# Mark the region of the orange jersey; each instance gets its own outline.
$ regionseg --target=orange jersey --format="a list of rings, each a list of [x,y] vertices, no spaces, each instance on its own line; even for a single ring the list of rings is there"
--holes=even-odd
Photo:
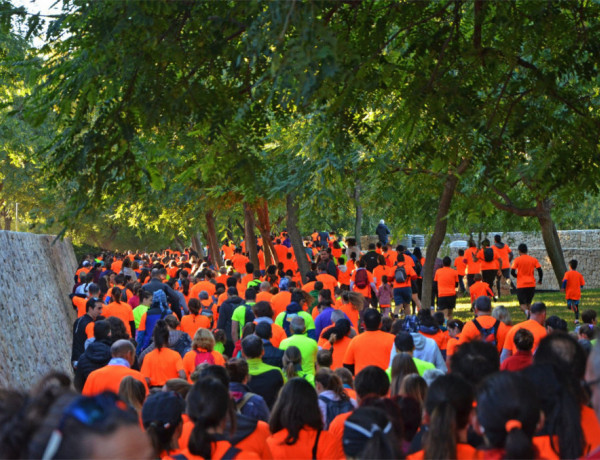
[[[454,259],[454,265],[456,269],[459,276],[464,276],[466,272],[467,262],[466,263],[466,258],[463,256],[459,256]]]
[[[499,259],[500,261],[500,256],[498,251],[496,247],[491,247],[493,254],[493,258],[491,262],[485,261],[484,253],[485,249],[480,249],[476,255],[481,265],[481,270],[497,270],[500,268]],[[507,268],[506,266],[502,268]]]
[[[493,297],[493,293],[488,283],[482,281],[478,281],[473,283],[469,289],[471,301],[472,304],[478,297],[484,296]]]
[[[280,313],[286,310],[286,307],[290,304],[291,300],[291,293],[288,291],[282,291],[272,297],[271,301],[271,305],[274,312],[275,317]]]
[[[438,293],[439,297],[456,296],[456,286],[459,281],[457,271],[449,267],[442,267],[436,271],[434,281],[438,283]]]
[[[183,359],[183,368],[185,371],[189,382],[192,383],[190,378],[196,367],[195,363],[196,357],[199,352],[207,352],[203,349],[198,349],[198,352],[195,350],[192,350],[186,353]],[[225,361],[222,355],[218,352],[213,350],[211,354],[214,360],[215,365],[225,366]]]
[[[194,336],[197,330],[201,328],[210,329],[211,327],[210,321],[209,317],[201,315],[200,314],[196,315],[190,313],[190,314],[182,317],[180,325],[180,330],[186,333],[193,339]]]
[[[581,288],[585,285],[585,281],[581,273],[575,270],[570,270],[565,273],[563,280],[563,284],[566,280],[565,291],[565,295],[567,300],[580,300],[581,296]]]
[[[514,260],[512,266],[517,272],[517,288],[535,287],[536,283],[534,277],[534,273],[536,269],[541,267],[537,259],[527,254],[523,254]]]
[[[458,345],[475,340],[481,340],[481,334],[475,324],[471,321],[466,322],[461,333],[458,341]],[[501,352],[502,348],[510,348],[506,346],[506,338],[509,331],[511,328],[500,321],[498,327],[496,335],[497,347],[498,352]],[[483,329],[492,328],[496,321],[497,320],[490,315],[482,315],[477,317],[477,321]]]
[[[113,302],[103,307],[103,315],[107,318],[113,316],[118,318],[122,320],[125,326],[127,332],[131,337],[131,330],[129,322],[134,322],[133,310],[130,305],[124,302],[119,303]]]
[[[177,352],[166,347],[159,349],[154,349],[145,356],[141,369],[141,373],[150,380],[150,386],[163,386],[167,380],[174,378],[179,378],[179,371],[184,369],[182,358]]]
[[[534,340],[534,344],[532,350],[532,354],[536,351],[539,343],[547,334],[546,328],[538,323],[536,320],[531,319],[513,326],[508,332],[504,344],[504,349],[512,350],[512,354],[516,354],[517,350],[516,346],[514,343],[514,335],[518,330],[523,328],[529,330],[533,334]],[[463,333],[464,335],[464,328]]]
[[[332,349],[332,362],[331,369],[334,370],[343,367],[343,360],[347,349],[352,339],[346,336],[336,342],[332,346],[330,342],[324,339],[323,340],[322,348],[328,350]]]
[[[111,391],[118,394],[121,381],[128,375],[143,383],[147,394],[148,394],[148,388],[145,377],[140,372],[121,365],[107,365],[90,373],[85,383],[82,393],[85,396],[94,396],[106,391]]]
[[[371,365],[377,366],[385,370],[389,367],[390,355],[394,342],[395,336],[391,334],[379,330],[377,331],[366,331],[361,334],[354,337],[348,346],[342,363],[355,366],[355,374],[357,374],[365,367]]]
[[[317,432],[315,429],[306,426],[300,430],[296,443],[292,445],[285,444],[285,439],[288,435],[288,430],[285,428],[275,433],[267,438],[267,442],[274,459],[308,459],[315,458],[312,454],[313,447],[315,443]],[[334,438],[326,431],[322,431],[320,435],[317,447],[316,459],[328,459],[335,458],[334,452]]]
[[[465,256],[467,267],[468,274],[473,275],[481,272],[481,266],[480,261],[474,261],[473,256],[477,254],[478,250],[476,247],[471,247],[465,250]]]

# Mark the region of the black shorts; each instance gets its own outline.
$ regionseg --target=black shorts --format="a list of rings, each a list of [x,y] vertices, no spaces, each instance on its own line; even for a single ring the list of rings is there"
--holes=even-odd
[[[418,288],[417,281],[416,279],[412,279],[411,282],[411,290],[412,294],[414,294],[419,292]]]
[[[452,310],[455,308],[456,304],[456,296],[446,296],[442,297],[438,297],[437,305],[437,309],[438,311],[443,310]]]
[[[520,305],[531,304],[532,301],[535,293],[535,287],[529,287],[525,288],[517,288],[517,297]]]

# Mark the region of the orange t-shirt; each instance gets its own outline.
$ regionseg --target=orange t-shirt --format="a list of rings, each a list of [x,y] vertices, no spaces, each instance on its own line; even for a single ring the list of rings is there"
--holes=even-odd
[[[248,436],[237,443],[235,447],[245,452],[250,452],[254,453],[262,460],[269,460],[274,459],[269,446],[267,440],[270,435],[269,425],[266,422],[258,420],[257,423],[256,429]]]
[[[210,297],[216,293],[216,286],[209,281],[203,280],[195,284],[190,288],[189,294],[190,298],[199,298],[200,291],[206,291]]]
[[[146,355],[143,361],[141,372],[144,376],[150,379],[150,386],[162,386],[168,380],[174,378],[179,378],[179,371],[184,370],[182,358],[177,352],[166,347],[159,349],[154,349]]]
[[[337,459],[342,459],[346,458],[343,448],[343,441],[344,425],[347,419],[351,416],[353,411],[340,414],[334,418],[331,422],[329,426],[328,431],[333,438],[333,445],[335,450],[335,454],[331,457]]]
[[[134,322],[133,310],[130,305],[124,302],[119,303],[113,302],[103,307],[103,315],[107,318],[113,316],[118,318],[122,320],[125,326],[127,332],[131,337],[131,330],[129,322]]]
[[[492,292],[488,283],[482,281],[478,281],[473,283],[469,289],[471,301],[472,304],[478,297],[483,296],[493,297],[493,292]]]
[[[481,270],[499,270],[500,266],[498,261],[500,258],[497,248],[492,246],[491,248],[493,252],[493,258],[491,262],[486,262],[484,256],[484,248],[479,250],[476,255],[481,265]],[[507,268],[506,265],[502,267]]]
[[[503,248],[499,248],[495,245],[492,246],[497,253],[497,254],[502,261],[502,269],[508,269],[510,266],[509,254],[512,252],[510,248],[507,244],[504,244]]]
[[[243,274],[246,273],[246,264],[250,261],[247,257],[242,255],[238,253],[239,254],[234,254],[234,255],[231,260],[235,271],[236,271]]]
[[[534,340],[532,351],[533,354],[537,349],[539,343],[547,334],[546,328],[533,319],[530,319],[516,325],[509,330],[506,336],[504,344],[504,348],[512,351],[513,355],[518,351],[514,342],[514,336],[518,330],[523,328],[529,330],[533,334]],[[463,333],[464,335],[464,328]]]
[[[382,276],[386,275],[388,276],[388,280],[391,284],[391,280],[389,276],[390,271],[388,266],[384,265],[379,265],[374,268],[373,272],[373,276],[375,280],[376,286],[378,288],[381,286],[382,282]]]
[[[458,345],[475,340],[479,340],[481,338],[481,334],[477,328],[473,321],[466,322],[460,335]],[[497,347],[498,352],[501,352],[502,348],[505,347],[507,336],[510,328],[500,320],[496,335]],[[496,321],[497,320],[490,315],[482,315],[477,317],[477,320],[483,329],[492,328]]]
[[[434,279],[438,284],[438,293],[439,297],[443,297],[456,296],[456,285],[459,281],[457,271],[449,267],[442,267],[436,271]]]
[[[232,259],[234,252],[234,247],[233,247],[229,245],[223,245],[221,248],[222,251],[224,255],[224,258],[230,260]]]
[[[87,338],[89,339],[94,337],[94,326],[95,322],[91,322],[86,326],[85,330]]]
[[[355,375],[359,373],[363,368],[373,364],[385,370],[389,367],[390,356],[394,342],[395,336],[386,332],[378,331],[366,331],[353,338],[347,348],[343,361],[344,364],[355,365]]]
[[[185,371],[189,381],[191,382],[190,377],[194,371],[196,367],[195,362],[197,354],[196,350],[191,350],[184,355],[183,362],[183,368]],[[210,355],[212,355],[216,365],[225,366],[225,361],[222,355],[217,351],[213,350]],[[206,352],[206,350],[202,349],[198,349],[199,352]]]
[[[581,406],[581,425],[586,443],[587,443],[585,455],[599,447],[600,447],[600,423],[597,418],[595,412],[592,408],[585,406]]]
[[[367,298],[371,298],[372,294],[371,293],[371,283],[374,283],[373,277],[372,273],[365,269],[368,279],[368,283],[363,289],[359,288],[356,284],[356,275],[360,269],[356,269],[351,276],[351,280],[353,284],[352,290],[361,294]]]
[[[338,278],[337,283],[338,281],[340,285],[345,285],[349,286],[351,278],[351,273],[348,269],[346,265],[342,266],[346,268],[346,270],[342,271],[339,267],[343,267],[340,265],[338,268]]]
[[[479,458],[478,451],[473,447],[468,444],[461,443],[457,443],[456,448],[456,458],[462,460],[474,460]],[[425,453],[423,449],[419,451],[407,456],[407,460],[425,460]]]
[[[283,245],[279,244],[275,244],[273,247],[275,251],[277,258],[278,262],[284,263],[284,262],[287,257],[288,251],[289,251],[287,247]]]
[[[286,307],[291,303],[291,292],[287,291],[281,291],[273,296],[271,299],[271,305],[274,313],[275,318],[281,312],[285,311]]]
[[[77,312],[78,318],[86,314],[86,310],[87,298],[77,297],[79,296],[73,296],[72,301],[73,305],[77,308]]]
[[[417,275],[412,266],[406,263],[398,265],[398,267],[405,267],[404,268],[407,276],[405,282],[401,283],[396,282],[395,276],[395,272],[397,267],[392,267],[393,272],[392,275],[393,288],[411,287],[411,280],[417,278]]]
[[[446,346],[446,354],[447,358],[451,357],[456,351],[459,345],[460,334],[459,334],[455,337],[449,337]]]
[[[320,274],[316,276],[317,281],[321,281],[323,284],[325,289],[330,289],[332,298],[336,297],[335,296],[335,288],[338,284],[338,280],[334,277],[333,276],[326,273],[322,274]]]
[[[535,287],[536,283],[534,276],[535,269],[539,268],[541,267],[539,261],[535,258],[527,254],[523,254],[514,260],[512,266],[517,272],[517,288],[522,288]]]
[[[448,338],[447,332],[446,332],[439,330],[434,334],[427,334],[423,332],[420,332],[420,334],[435,341],[438,346],[440,350],[446,350],[447,346]]]
[[[270,302],[273,296],[269,291],[262,291],[256,294],[256,302],[265,301]]]
[[[466,272],[466,269],[467,265],[466,260],[464,256],[459,256],[454,259],[454,265],[456,268],[457,272],[459,276],[464,276]]]
[[[128,375],[143,383],[146,390],[146,394],[148,394],[148,388],[146,380],[140,372],[121,365],[107,365],[90,373],[85,383],[82,393],[85,396],[94,396],[106,391],[111,391],[118,394],[121,381]]]
[[[332,362],[331,369],[334,370],[343,367],[344,357],[348,347],[352,339],[346,336],[334,343],[333,347],[332,356]],[[326,350],[332,349],[332,346],[330,342],[325,339],[322,348]]]
[[[288,434],[288,430],[284,428],[266,439],[274,459],[313,459],[312,451],[315,443],[317,430],[306,426],[300,430],[296,443],[292,445],[288,445],[284,441]],[[326,431],[322,431],[318,442],[316,459],[330,459],[335,458],[334,438]]]
[[[386,266],[391,267],[395,265],[397,261],[398,255],[397,251],[393,250],[389,250],[383,254],[386,261]]]
[[[473,275],[481,272],[481,266],[480,261],[474,262],[472,255],[477,254],[478,250],[476,247],[471,247],[465,250],[465,256],[467,267],[468,274]]]
[[[356,330],[358,330],[358,326],[360,317],[360,312],[354,308],[354,307],[351,303],[345,304],[342,303],[338,308],[343,311],[351,322],[352,326]]]
[[[581,273],[575,270],[570,270],[565,273],[563,280],[564,282],[566,279],[565,295],[567,300],[580,300],[581,296],[581,289],[585,284],[584,278]]]
[[[271,322],[272,337],[270,340],[271,344],[276,348],[278,348],[281,341],[287,338],[287,335],[284,329],[279,325],[273,322],[272,324]],[[254,321],[255,324],[258,324],[257,321]]]
[[[182,317],[180,325],[180,330],[187,333],[193,340],[195,334],[197,330],[201,328],[210,329],[211,325],[210,326],[211,320],[206,316],[200,315],[194,315],[190,313],[190,314]]]

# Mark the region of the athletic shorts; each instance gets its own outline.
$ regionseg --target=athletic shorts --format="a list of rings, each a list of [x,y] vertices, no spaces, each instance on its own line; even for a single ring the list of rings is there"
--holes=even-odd
[[[411,293],[414,294],[418,294],[418,287],[417,282],[414,278],[412,281],[411,279]]]
[[[520,305],[529,304],[531,304],[532,301],[535,293],[535,287],[528,287],[526,288],[517,288],[517,297]]]
[[[437,304],[437,309],[438,311],[445,310],[452,310],[455,308],[456,304],[456,296],[446,296],[442,297],[438,297]]]
[[[511,278],[510,277],[510,269],[508,268],[501,270],[502,276],[507,279]],[[498,279],[500,277],[496,275]]]
[[[403,287],[399,288],[394,288],[393,293],[395,305],[398,306],[402,304],[410,304],[412,296],[412,291],[411,287]]]

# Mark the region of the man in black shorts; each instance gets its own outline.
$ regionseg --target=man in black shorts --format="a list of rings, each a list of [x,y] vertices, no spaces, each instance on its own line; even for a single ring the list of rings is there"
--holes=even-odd
[[[518,246],[519,256],[513,262],[511,271],[511,275],[517,279],[517,296],[520,307],[529,320],[529,311],[535,292],[535,280],[534,273],[537,268],[538,274],[538,284],[542,284],[543,272],[539,261],[535,258],[527,254],[528,249],[526,244],[521,244]]]

